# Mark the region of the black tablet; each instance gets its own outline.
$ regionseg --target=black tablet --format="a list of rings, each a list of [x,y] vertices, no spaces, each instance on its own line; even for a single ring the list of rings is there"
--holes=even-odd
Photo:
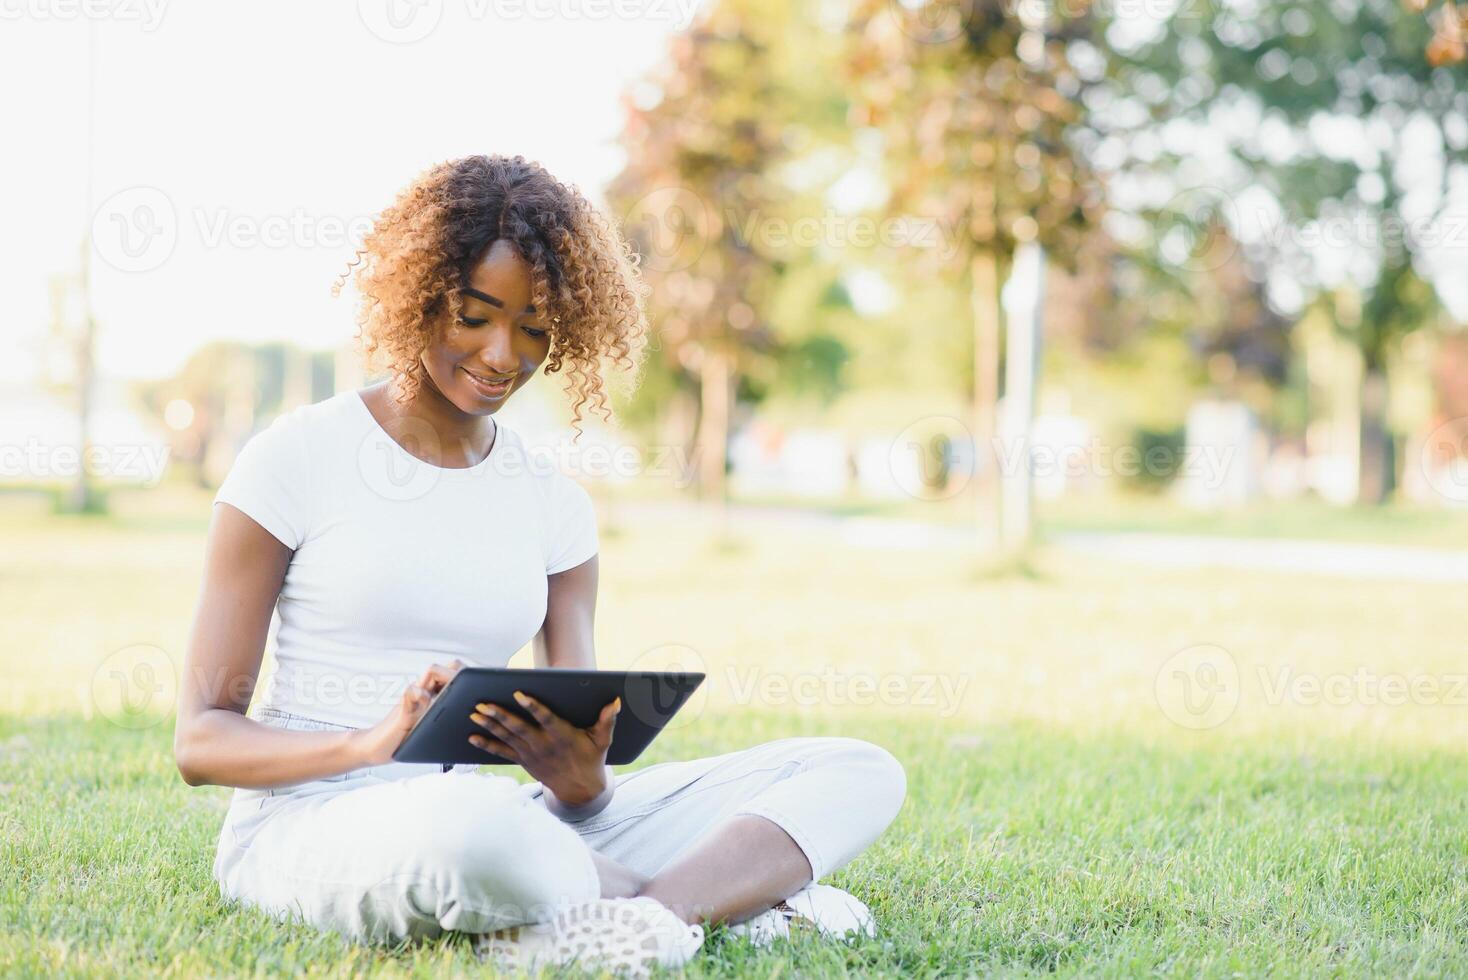
[[[602,709],[618,696],[623,699],[606,761],[617,766],[634,761],[695,691],[705,677],[703,673],[564,669],[522,669],[465,667],[438,694],[429,708],[392,756],[397,762],[472,764],[514,764],[509,760],[469,744],[470,734],[488,734],[469,719],[479,702],[494,704],[529,720],[532,716],[513,699],[514,692],[523,691],[572,724],[584,728],[596,723]]]

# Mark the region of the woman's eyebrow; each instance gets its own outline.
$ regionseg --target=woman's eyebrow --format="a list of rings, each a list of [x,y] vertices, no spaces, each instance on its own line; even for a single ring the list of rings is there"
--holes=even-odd
[[[497,298],[469,286],[464,286],[462,290],[465,294],[478,299],[497,308],[504,309],[504,303]],[[526,305],[524,313],[534,313],[535,309],[533,305]]]

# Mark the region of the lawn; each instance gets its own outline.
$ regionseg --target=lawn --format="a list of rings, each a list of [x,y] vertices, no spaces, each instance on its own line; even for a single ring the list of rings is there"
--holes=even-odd
[[[907,765],[910,797],[895,827],[834,881],[871,903],[883,927],[880,939],[848,947],[805,942],[758,954],[715,934],[690,975],[1422,975],[1468,974],[1468,691],[1463,682],[1462,586],[1364,582],[1253,573],[1153,571],[1040,552],[1026,568],[1000,573],[962,555],[844,550],[823,535],[780,532],[728,542],[697,531],[654,536],[643,527],[604,527],[598,641],[603,665],[699,663],[710,673],[709,693],[646,761],[710,753],[789,734],[850,734],[886,744]],[[0,653],[0,975],[467,975],[479,969],[461,939],[392,950],[357,948],[222,902],[208,872],[228,790],[186,788],[170,763],[171,719],[152,710],[130,715],[117,698],[117,670],[160,669],[181,658],[201,561],[206,499],[170,490],[119,502],[114,518],[58,518],[30,498],[0,498],[0,619],[9,629]],[[1224,676],[1222,702],[1198,702],[1175,684]]]

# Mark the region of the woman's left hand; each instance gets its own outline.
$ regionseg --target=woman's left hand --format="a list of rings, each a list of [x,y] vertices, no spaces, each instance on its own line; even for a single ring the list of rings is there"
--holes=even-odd
[[[596,723],[585,730],[574,726],[528,695],[515,691],[515,699],[535,720],[530,721],[492,704],[480,703],[470,719],[489,734],[470,736],[469,741],[477,747],[516,762],[567,806],[583,806],[599,797],[607,788],[606,757],[622,699],[617,698],[603,708]]]

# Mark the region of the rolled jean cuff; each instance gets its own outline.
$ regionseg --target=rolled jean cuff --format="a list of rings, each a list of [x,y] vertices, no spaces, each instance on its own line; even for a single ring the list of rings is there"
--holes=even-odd
[[[742,806],[734,815],[752,815],[761,817],[773,823],[790,836],[807,860],[812,870],[811,881],[819,881],[829,870],[822,855],[813,838],[803,830],[797,822],[784,813],[768,805],[756,802]]]

